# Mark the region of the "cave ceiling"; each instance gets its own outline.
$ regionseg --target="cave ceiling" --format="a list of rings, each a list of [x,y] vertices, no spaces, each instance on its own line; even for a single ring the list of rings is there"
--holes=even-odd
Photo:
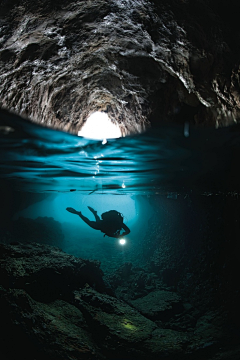
[[[240,117],[239,65],[240,61],[240,33],[237,26],[236,11],[223,0],[220,5],[214,0],[174,0],[170,1],[126,0],[53,1],[7,0],[0,2],[0,106],[44,125],[73,133],[77,133],[91,113],[98,111],[106,112],[114,124],[118,124],[123,135],[142,132],[150,126],[156,126],[161,122],[188,122],[202,126],[225,126],[238,122]]]

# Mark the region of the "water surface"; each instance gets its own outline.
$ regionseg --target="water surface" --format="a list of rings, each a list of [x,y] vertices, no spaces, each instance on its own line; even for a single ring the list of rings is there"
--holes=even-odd
[[[240,135],[239,126],[218,129],[212,128],[195,128],[190,126],[189,133],[185,131],[184,125],[162,125],[143,134],[116,139],[109,139],[105,144],[101,141],[91,140],[51,129],[45,128],[16,116],[2,111],[0,119],[1,133],[1,177],[12,182],[17,188],[35,192],[56,191],[105,192],[124,194],[128,193],[137,194],[178,191],[182,192],[197,191],[203,192],[234,191],[239,189],[239,177],[237,169],[237,163],[240,147]]]

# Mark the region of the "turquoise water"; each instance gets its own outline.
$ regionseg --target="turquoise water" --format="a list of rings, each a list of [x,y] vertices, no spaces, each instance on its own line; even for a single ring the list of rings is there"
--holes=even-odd
[[[90,192],[120,194],[153,194],[158,192],[163,193],[174,191],[186,192],[193,191],[205,191],[210,192],[238,190],[239,183],[238,173],[235,168],[240,149],[240,130],[238,126],[218,129],[210,128],[198,128],[190,127],[187,136],[183,125],[162,125],[157,129],[153,129],[143,134],[117,139],[108,140],[105,145],[101,141],[91,140],[66,133],[42,127],[2,111],[0,115],[1,156],[0,161],[1,178],[9,180],[16,189],[37,192],[76,191],[90,194]]]
[[[100,260],[105,271],[112,271],[125,262],[130,262],[142,266],[151,261],[158,248],[161,239],[178,237],[181,232],[182,239],[192,239],[196,234],[194,228],[204,228],[210,206],[219,218],[219,203],[215,205],[204,200],[209,197],[215,198],[237,197],[239,190],[238,160],[240,151],[240,134],[238,126],[218,129],[210,128],[196,128],[183,125],[162,125],[143,134],[108,140],[105,144],[101,141],[91,140],[43,127],[1,110],[0,118],[1,154],[0,163],[3,212],[3,228],[8,226],[8,231],[14,228],[19,229],[11,239],[23,241],[40,241],[61,247],[65,251],[77,256]],[[89,205],[100,214],[113,208],[123,214],[125,223],[132,231],[126,238],[126,245],[121,246],[116,238],[104,237],[102,233],[91,228],[77,216],[66,211],[67,206],[79,210],[91,220],[95,220],[92,213],[88,209]],[[33,220],[44,217],[52,218],[52,231],[40,236],[42,229],[26,232],[27,228],[35,229],[35,223],[23,224],[23,219]],[[193,213],[199,214],[194,217]]]

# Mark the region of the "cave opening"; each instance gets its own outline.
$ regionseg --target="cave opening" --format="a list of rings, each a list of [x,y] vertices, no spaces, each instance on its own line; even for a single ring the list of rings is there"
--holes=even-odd
[[[173,359],[238,360],[240,351],[240,319],[239,314],[240,286],[235,279],[239,269],[240,201],[240,180],[237,161],[240,157],[240,135],[238,122],[240,118],[239,83],[239,52],[240,36],[233,7],[224,0],[220,6],[215,0],[198,0],[194,3],[187,0],[116,0],[72,1],[5,1],[0,1],[0,108],[0,171],[1,216],[0,221],[0,301],[3,317],[4,333],[0,340],[1,352],[5,360],[11,360],[22,353],[27,360],[106,359]],[[109,210],[118,211],[123,217],[123,224],[130,229],[130,233],[112,237],[83,222],[79,212],[91,222]]]
[[[103,140],[113,138],[118,138],[122,136],[121,131],[118,125],[114,124],[110,119],[107,113],[98,111],[93,113],[87,118],[87,119],[82,128],[78,132],[78,136],[81,136],[87,138],[99,140]]]

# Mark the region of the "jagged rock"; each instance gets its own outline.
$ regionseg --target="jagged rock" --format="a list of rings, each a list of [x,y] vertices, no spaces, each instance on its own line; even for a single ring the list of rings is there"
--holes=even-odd
[[[152,333],[157,327],[155,323],[147,319],[129,305],[122,301],[107,295],[98,293],[89,287],[85,287],[85,289],[75,293],[75,304],[82,312],[93,330],[93,336],[95,340],[107,353],[109,355],[116,353],[121,355],[142,356],[144,349],[144,341],[149,338],[151,338]]]
[[[183,305],[182,305],[180,296],[173,292],[162,290],[157,290],[151,292],[147,295],[141,298],[135,300],[131,300],[131,304],[142,313],[142,314],[148,318],[156,320],[166,320],[170,318],[183,310]]]
[[[34,300],[22,289],[12,289],[6,290],[0,287],[0,304],[5,313],[3,319],[6,327],[3,339],[11,335],[14,339],[14,343],[19,352],[25,351],[25,358],[30,359],[34,355],[37,360],[43,358],[54,360],[67,359],[71,360],[80,359],[106,359],[133,358],[144,359],[147,352],[150,359],[159,356],[169,357],[173,354],[181,355],[184,351],[184,347],[189,339],[186,334],[171,330],[158,329],[156,325],[125,303],[105,294],[100,294],[88,286],[80,291],[76,291],[74,305],[61,300],[56,300],[46,304]],[[14,350],[8,347],[4,351],[11,355]]]
[[[197,319],[199,316],[199,312],[196,310],[190,311],[192,310],[188,311],[185,310],[185,311],[178,314],[177,314],[166,323],[166,327],[172,329],[172,330],[183,331],[194,331],[196,325]]]
[[[24,290],[18,289],[4,290],[0,285],[0,301],[1,309],[8,310],[8,312],[3,313],[2,321],[5,325],[4,331],[1,337],[9,344],[5,350],[5,346],[3,350],[12,360],[16,355],[16,350],[25,354],[24,359],[30,359],[64,360],[87,359],[96,359],[98,350],[92,339],[91,335],[87,330],[86,323],[80,310],[64,301],[59,300],[46,304],[33,300]],[[14,348],[9,342],[9,338],[13,338]]]
[[[131,301],[140,311],[125,302],[107,294],[108,290],[104,284],[98,262],[79,259],[64,253],[58,249],[44,244],[24,244],[6,245],[0,244],[0,306],[4,331],[0,339],[1,354],[4,360],[10,360],[23,355],[26,360],[36,359],[57,360],[78,360],[82,359],[93,360],[110,359],[114,360],[125,359],[151,359],[178,360],[183,358],[216,360],[213,354],[220,353],[219,347],[224,346],[225,356],[231,350],[234,357],[237,351],[234,347],[239,339],[234,327],[231,331],[224,329],[226,313],[220,313],[213,311],[203,314],[192,323],[190,328],[178,327],[177,331],[168,327],[174,325],[173,316],[169,322],[165,321],[163,330],[160,322],[149,319],[154,313],[154,320],[164,315],[167,319],[178,312],[181,305],[181,298],[173,292],[156,290],[144,297]],[[183,311],[179,316],[180,321],[191,312],[193,317],[194,311],[189,304],[185,304]],[[124,276],[128,273],[132,267],[128,265],[122,268]],[[233,346],[229,349],[228,342],[232,341]],[[224,360],[228,357],[219,357]]]
[[[98,261],[84,260],[76,258],[63,252],[59,249],[51,246],[33,243],[29,244],[5,245],[0,244],[0,266],[1,270],[0,279],[0,284],[7,288],[20,288],[26,290],[34,299],[42,301],[49,301],[63,297],[68,297],[71,291],[83,286],[87,283],[101,290],[106,288],[102,279],[103,274],[100,268],[100,264]]]
[[[164,120],[187,121],[198,124],[225,125],[238,121],[240,112],[239,93],[239,30],[232,19],[236,16],[235,8],[225,1],[221,1],[223,12],[219,11],[219,2],[212,0],[182,1],[133,0],[124,2],[119,0],[73,1],[26,0],[21,2],[11,1],[2,1],[0,5],[0,46],[1,106],[26,116],[39,123],[77,133],[89,115],[95,111],[106,111],[114,122],[119,124],[123,134],[142,132],[150,123],[156,124]]]
[[[208,312],[199,318],[196,324],[194,331],[195,336],[199,339],[198,340],[195,345],[195,348],[200,348],[208,346],[215,343],[218,339],[222,339],[225,338],[225,342],[230,336],[230,335],[226,336],[222,327],[222,322],[225,316],[225,314],[217,311],[208,311]]]
[[[146,346],[149,350],[151,354],[161,357],[165,358],[170,356],[177,355],[176,359],[180,358],[185,351],[186,347],[189,342],[189,335],[183,332],[178,332],[173,330],[167,329],[157,329],[152,332],[152,337],[146,341]]]
[[[155,273],[146,271],[145,269],[138,267],[133,267],[132,263],[124,263],[115,271],[107,277],[107,279],[114,290],[118,298],[127,301],[131,299],[136,299],[145,295],[159,287],[161,283]]]
[[[92,329],[92,334],[94,339],[106,356],[115,359],[117,353],[120,358],[145,358],[143,354],[148,354],[148,358],[155,359],[155,356],[165,359],[177,355],[176,359],[180,358],[184,353],[189,343],[196,345],[200,337],[194,337],[192,333],[157,328],[156,324],[148,319],[123,301],[118,300],[110,296],[104,294],[100,294],[88,286],[79,292],[75,292],[75,305],[81,310],[85,317],[88,324]],[[164,294],[165,301],[169,300],[168,307],[165,303],[165,308],[170,309],[171,305],[170,297],[173,305],[174,301],[179,300],[175,294],[171,293],[171,295]],[[154,312],[154,303],[148,302],[148,308],[153,307]]]

